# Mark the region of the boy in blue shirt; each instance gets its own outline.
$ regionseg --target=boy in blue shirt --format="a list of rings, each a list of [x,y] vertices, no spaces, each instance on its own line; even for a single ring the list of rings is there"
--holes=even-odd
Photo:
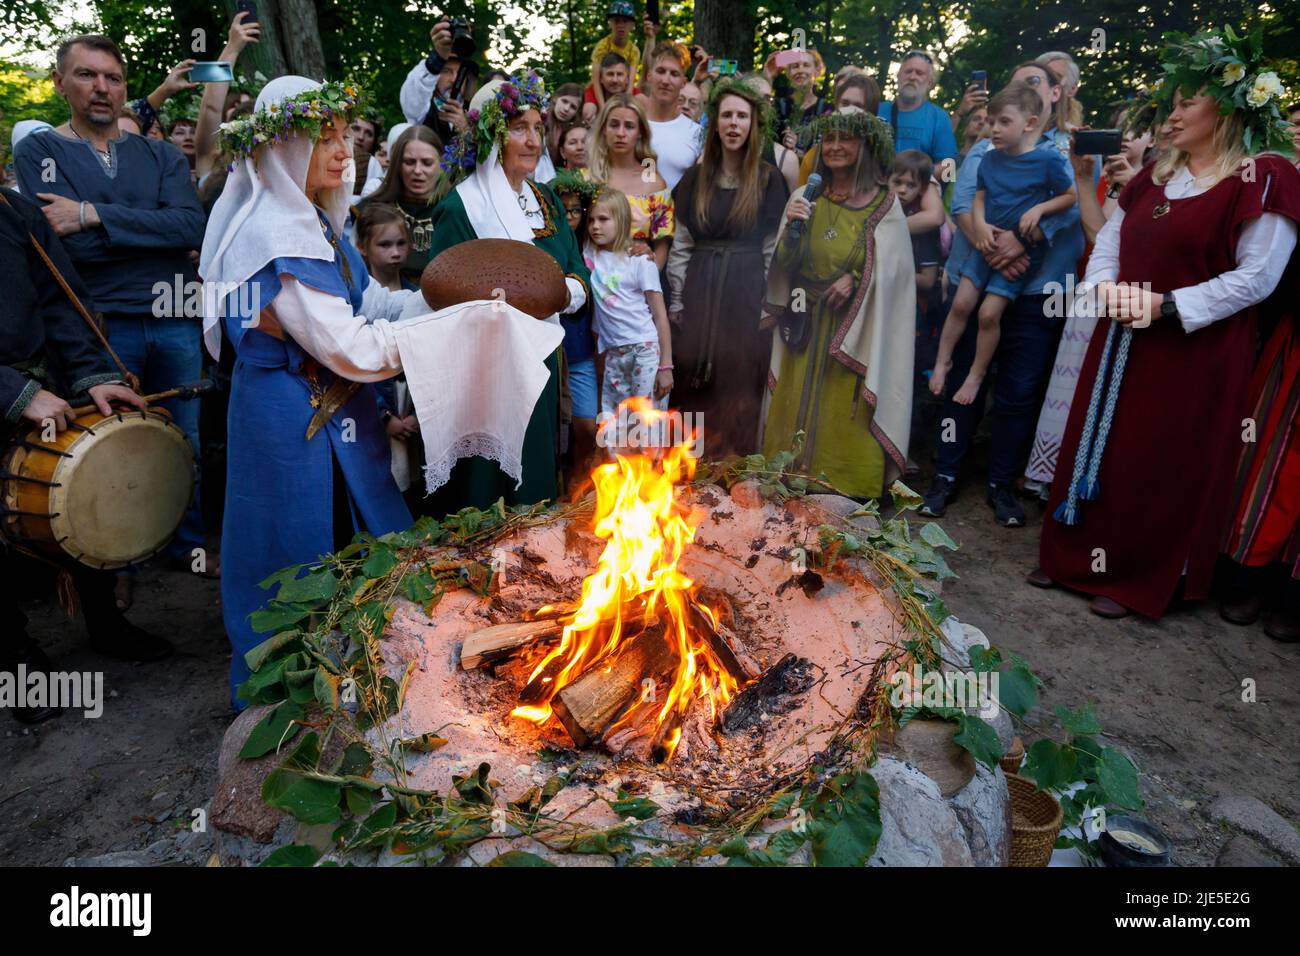
[[[962,267],[961,279],[940,338],[939,352],[930,382],[931,393],[943,395],[946,376],[952,365],[953,353],[981,296],[985,296],[978,313],[979,324],[975,357],[967,377],[952,399],[961,405],[974,402],[998,346],[1001,316],[1008,304],[1020,294],[1043,256],[1042,243],[1032,244],[1026,238],[1043,217],[1065,211],[1075,204],[1072,180],[1056,157],[1049,151],[1034,149],[1041,136],[1040,119],[1044,102],[1033,87],[1016,82],[999,93],[989,104],[992,148],[978,169],[978,185],[972,210],[978,252],[992,253],[999,231],[1014,231],[1030,255],[1030,266],[1019,280],[1010,280],[991,269],[983,255],[970,255]]]

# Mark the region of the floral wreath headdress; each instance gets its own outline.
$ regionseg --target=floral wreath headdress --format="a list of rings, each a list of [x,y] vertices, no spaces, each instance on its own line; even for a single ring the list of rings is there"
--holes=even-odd
[[[888,122],[855,106],[846,106],[833,112],[822,114],[801,129],[801,138],[813,135],[818,142],[831,131],[843,131],[856,138],[864,139],[867,150],[872,154],[880,168],[887,171],[891,168],[894,161],[895,151],[892,131]]]
[[[555,177],[548,184],[557,195],[574,194],[580,198],[583,208],[587,209],[603,187],[602,184],[586,178],[577,171],[569,169],[558,170]]]
[[[729,94],[738,96],[750,102],[755,108],[753,128],[764,141],[774,140],[776,135],[775,113],[770,97],[764,96],[745,79],[734,76],[727,76],[714,83],[710,91],[705,109],[705,113],[711,121],[717,114],[722,98]]]
[[[1177,32],[1165,33],[1166,48],[1162,61],[1163,75],[1157,80],[1152,92],[1159,109],[1159,120],[1163,121],[1172,110],[1175,90],[1191,97],[1201,91],[1215,98],[1222,114],[1241,113],[1245,123],[1243,144],[1248,154],[1285,147],[1289,139],[1287,122],[1282,113],[1285,90],[1276,72],[1265,69],[1262,47],[1262,27],[1240,37],[1227,25],[1222,32],[1206,31],[1192,35]]]
[[[541,76],[535,71],[517,74],[502,82],[487,97],[480,107],[470,109],[466,114],[468,128],[456,136],[444,149],[441,167],[454,183],[465,177],[477,164],[480,157],[487,158],[494,144],[503,148],[507,138],[510,121],[531,108],[545,115],[549,101]]]
[[[319,137],[323,127],[338,118],[346,124],[360,111],[362,96],[358,88],[349,83],[328,82],[316,89],[306,90],[277,102],[273,102],[249,115],[221,124],[218,130],[218,143],[221,150],[233,159],[253,156],[256,148],[266,143],[279,142],[299,132],[307,132],[313,139]]]

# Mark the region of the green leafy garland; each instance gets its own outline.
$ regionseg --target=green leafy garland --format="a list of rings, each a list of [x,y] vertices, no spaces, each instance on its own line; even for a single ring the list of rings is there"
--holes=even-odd
[[[557,195],[562,197],[567,194],[575,194],[581,199],[583,208],[587,210],[604,185],[584,177],[577,170],[563,169],[558,171],[555,177],[548,184]]]
[[[1240,113],[1245,121],[1243,142],[1248,155],[1264,150],[1285,148],[1289,141],[1288,122],[1283,114],[1286,92],[1276,72],[1264,68],[1262,26],[1241,37],[1227,25],[1222,32],[1206,31],[1191,35],[1179,32],[1165,33],[1166,50],[1162,59],[1162,76],[1154,83],[1153,92],[1160,111],[1161,122],[1172,111],[1175,90],[1189,97],[1202,92],[1214,97],[1222,114]]]
[[[579,755],[544,748],[538,756],[556,768],[546,781],[502,808],[486,762],[442,793],[409,786],[405,754],[434,751],[446,743],[434,729],[410,738],[389,738],[385,725],[401,711],[414,661],[397,680],[385,673],[379,641],[399,594],[430,612],[448,590],[460,587],[487,596],[494,574],[483,560],[495,542],[530,526],[591,515],[591,496],[575,504],[465,509],[439,522],[425,516],[408,530],[377,537],[361,534],[347,547],[315,564],[286,568],[261,583],[276,594],[251,620],[256,629],[274,635],[245,655],[252,675],[239,689],[241,700],[274,705],[250,734],[239,755],[246,760],[287,751],[286,760],[263,782],[263,801],[307,824],[334,825],[327,845],[290,845],[274,851],[262,865],[317,865],[387,850],[426,864],[440,862],[507,828],[507,836],[527,835],[560,853],[617,854],[626,865],[674,865],[720,854],[730,866],[783,865],[806,844],[817,865],[861,866],[874,852],[881,830],[879,788],[869,772],[880,731],[916,716],[890,707],[887,671],[917,662],[930,669],[941,666],[945,638],[938,625],[949,614],[929,582],[955,576],[937,550],[956,546],[936,524],[927,523],[914,539],[902,513],[871,528],[823,525],[807,554],[810,569],[828,570],[843,561],[893,598],[907,637],[875,663],[866,689],[825,748],[804,766],[775,777],[764,792],[738,795],[739,803],[710,805],[692,820],[693,839],[668,841],[641,826],[661,809],[645,796],[622,789],[609,804],[624,822],[604,829],[589,829],[544,812],[547,805],[582,768]],[[1072,737],[1064,746],[1040,739],[1032,748],[1025,772],[1046,788],[1081,778],[1096,786],[1075,801],[1115,800],[1132,767],[1096,744],[1091,722],[1069,714]],[[781,502],[813,491],[836,492],[823,477],[792,472],[797,448],[769,458],[754,455],[702,466],[695,483],[723,486],[753,479],[764,496]],[[937,715],[963,724],[956,740],[991,767],[1001,755],[996,734],[982,719],[962,712]],[[1001,674],[1003,706],[1022,717],[1036,702],[1037,679],[1015,658],[1012,671]],[[546,866],[537,854],[513,850],[494,859],[493,866]],[[773,832],[759,849],[751,845],[754,831],[766,821],[793,817],[799,824]],[[905,512],[920,504],[920,497],[898,482],[890,491]],[[975,668],[995,669],[1002,661],[996,651],[971,655]],[[873,502],[852,515],[880,516]]]
[[[859,108],[851,106],[818,116],[799,130],[800,142],[818,142],[831,131],[847,132],[851,137],[864,140],[866,148],[874,158],[879,168],[887,171],[893,166],[895,151],[892,131],[888,122]]]
[[[709,118],[709,125],[712,127],[723,97],[730,95],[737,96],[747,101],[754,109],[754,113],[751,134],[756,135],[764,142],[775,140],[776,132],[775,111],[770,97],[763,95],[743,78],[738,76],[728,76],[720,79],[712,85],[705,108],[705,113]]]
[[[319,138],[323,128],[336,120],[347,124],[361,107],[361,92],[350,83],[329,82],[316,89],[307,90],[277,102],[273,102],[249,115],[223,123],[218,130],[219,149],[231,158],[252,157],[259,146],[284,140],[300,132],[305,132],[313,139]]]

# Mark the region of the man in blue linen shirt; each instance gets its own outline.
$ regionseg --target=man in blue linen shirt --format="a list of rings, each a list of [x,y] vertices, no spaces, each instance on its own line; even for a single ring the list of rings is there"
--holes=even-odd
[[[67,100],[71,119],[61,126],[23,139],[15,151],[15,167],[23,194],[44,203],[43,210],[103,315],[110,344],[149,394],[194,382],[202,374],[201,315],[186,315],[186,303],[202,301],[183,292],[197,277],[189,252],[201,248],[205,220],[184,155],[173,144],[118,131],[117,118],[126,99],[125,65],[117,45],[108,37],[93,34],[74,37],[61,43],[56,54],[55,89]],[[205,544],[198,493],[172,545],[172,556],[190,566],[191,551]],[[174,400],[162,403],[188,437],[198,458],[198,402]],[[154,287],[164,283],[169,291],[159,296]]]

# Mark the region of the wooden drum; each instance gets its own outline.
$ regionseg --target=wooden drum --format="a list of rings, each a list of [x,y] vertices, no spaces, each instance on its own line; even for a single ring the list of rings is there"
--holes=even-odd
[[[46,443],[38,425],[21,432],[0,458],[0,536],[12,545],[54,559],[69,557],[95,569],[115,569],[154,555],[170,542],[190,505],[196,481],[196,464],[188,439],[164,409],[151,407],[147,412],[123,410],[107,416],[97,411],[78,416],[68,428]]]

